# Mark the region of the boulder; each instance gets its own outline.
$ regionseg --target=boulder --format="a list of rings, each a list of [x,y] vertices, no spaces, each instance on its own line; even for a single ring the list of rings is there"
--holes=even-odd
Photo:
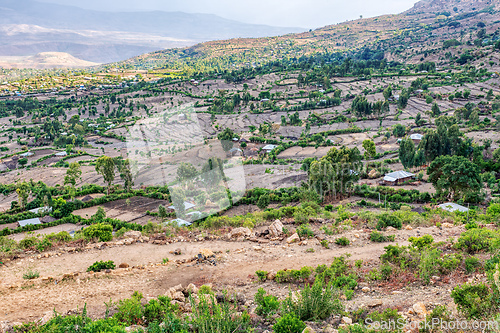
[[[230,235],[230,239],[231,238],[250,237],[252,234],[251,230],[249,228],[243,227],[239,227],[241,228],[237,228],[231,231]]]
[[[129,268],[129,264],[125,263],[121,263],[119,266],[119,268]]]
[[[269,227],[269,232],[272,236],[273,237],[278,237],[282,235],[283,233],[283,225],[281,221],[279,220],[274,221]]]
[[[405,225],[405,230],[413,230],[412,226],[408,225],[406,227]]]
[[[200,254],[205,258],[207,258],[215,256],[215,254],[212,250],[208,249],[202,249],[199,251],[199,255]]]
[[[419,303],[415,303],[412,307],[413,310],[419,317],[424,318],[428,313],[424,304],[420,302]]]
[[[286,242],[289,244],[293,243],[301,241],[300,240],[299,234],[295,233],[294,234],[287,238]]]
[[[353,323],[351,318],[347,317],[343,316],[345,317],[342,317],[342,323],[343,323],[347,325],[351,325]]]
[[[453,228],[453,224],[449,223],[442,223],[442,227],[445,228]]]
[[[128,231],[124,233],[124,237],[126,238],[130,238],[137,239],[141,238],[142,234],[140,231]]]
[[[185,288],[186,293],[191,294],[197,294],[199,289],[193,284],[189,284],[186,288],[186,290]]]

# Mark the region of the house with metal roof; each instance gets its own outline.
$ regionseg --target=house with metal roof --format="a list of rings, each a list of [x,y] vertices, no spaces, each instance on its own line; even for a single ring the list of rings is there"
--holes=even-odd
[[[184,203],[184,207],[186,211],[195,207],[196,205],[186,201]],[[174,205],[167,207],[170,209],[175,210],[175,206]]]
[[[385,176],[383,180],[384,184],[389,185],[398,185],[408,181],[412,179],[415,175],[415,174],[401,170],[399,171],[393,172],[386,175]]]
[[[437,206],[442,209],[451,212],[455,212],[457,211],[462,212],[466,212],[470,210],[468,208],[455,203],[447,202],[449,203],[444,203]]]
[[[169,222],[174,222],[179,226],[188,226],[192,224],[192,223],[182,219],[178,218],[176,219],[175,219]]]
[[[262,149],[262,151],[266,152],[264,153],[268,153],[270,152],[278,146],[271,144],[269,144],[265,146]]]
[[[424,136],[423,135],[418,133],[415,133],[411,135],[410,134],[410,138],[415,144],[419,144],[421,140],[422,140]]]
[[[36,208],[29,210],[29,212],[34,212],[32,213],[39,214],[40,212],[44,212],[47,213],[52,212],[52,208],[48,206],[43,207]]]
[[[35,225],[42,224],[39,218],[31,218],[33,219],[28,219],[19,221],[17,222],[19,226],[20,227],[24,227],[30,225]]]

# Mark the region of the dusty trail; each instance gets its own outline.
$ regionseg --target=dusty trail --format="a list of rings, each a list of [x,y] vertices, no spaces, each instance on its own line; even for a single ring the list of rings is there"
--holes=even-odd
[[[254,288],[249,277],[257,270],[276,271],[282,269],[297,269],[304,266],[316,266],[320,264],[330,264],[333,258],[347,253],[351,254],[350,260],[363,259],[366,266],[377,262],[384,249],[389,243],[373,243],[368,240],[369,233],[361,230],[343,234],[352,240],[351,246],[341,248],[333,244],[330,249],[323,248],[316,239],[309,240],[307,245],[288,245],[284,242],[273,242],[265,244],[259,244],[247,241],[243,242],[211,241],[195,242],[183,242],[164,245],[157,245],[149,243],[136,243],[131,245],[107,247],[101,250],[95,249],[79,252],[65,253],[47,258],[37,259],[28,257],[10,262],[0,270],[0,321],[19,322],[38,319],[48,312],[54,310],[64,313],[82,306],[86,303],[91,315],[100,315],[105,309],[104,302],[115,301],[129,297],[135,291],[140,291],[147,297],[153,297],[164,293],[168,288],[178,285],[212,283],[217,286],[231,289],[238,288],[246,290]],[[451,237],[457,237],[463,229],[459,227],[441,230],[433,227],[393,232],[399,245],[406,245],[408,237],[426,234],[432,234],[436,241],[444,241]],[[118,269],[109,274],[101,274],[91,278],[84,272],[96,260],[112,260],[117,264],[126,263],[132,266],[146,265],[143,269]],[[206,248],[220,252],[217,266],[202,264],[196,265],[192,263],[176,264],[174,260],[189,259]],[[40,271],[40,278],[35,281],[33,286],[7,288],[23,282],[22,275],[29,269]],[[80,273],[76,278],[62,280],[63,274]],[[270,287],[286,292],[287,286],[274,285]],[[182,254],[176,257],[169,252],[181,248]],[[169,265],[155,265],[162,262],[163,258],[170,258]],[[54,277],[55,281],[40,281],[48,277]],[[310,248],[315,249],[313,253],[305,251]]]

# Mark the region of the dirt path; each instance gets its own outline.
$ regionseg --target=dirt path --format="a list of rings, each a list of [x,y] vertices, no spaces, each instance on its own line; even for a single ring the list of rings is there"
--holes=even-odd
[[[297,269],[304,266],[316,266],[320,264],[330,264],[333,258],[347,253],[351,254],[350,260],[363,259],[366,265],[375,264],[389,243],[373,243],[368,240],[369,233],[359,230],[343,234],[351,240],[351,245],[342,249],[332,243],[330,250],[323,248],[316,239],[309,240],[307,245],[288,245],[284,242],[273,242],[266,244],[243,242],[212,241],[175,243],[167,245],[156,245],[148,243],[137,243],[127,246],[106,247],[102,250],[94,249],[82,252],[64,253],[46,258],[27,257],[10,262],[0,270],[0,321],[19,322],[38,319],[48,311],[54,310],[64,313],[82,306],[86,303],[91,315],[101,315],[105,308],[104,302],[115,301],[129,297],[135,291],[140,291],[147,297],[153,297],[164,293],[170,287],[178,285],[213,283],[222,288],[239,288],[243,290],[255,289],[248,277],[257,270],[276,271],[282,269]],[[442,241],[460,234],[462,228],[452,228],[443,230],[433,227],[393,232],[396,236],[396,242],[402,245],[407,244],[408,237],[429,234],[433,235],[436,241]],[[90,277],[84,273],[91,264],[99,260],[112,260],[117,264],[126,263],[131,266],[150,265],[142,269],[118,269],[109,274]],[[177,265],[172,260],[191,258],[205,248],[220,252],[217,267],[205,264],[194,265],[190,263]],[[30,287],[7,287],[24,282],[22,276],[29,269],[40,271],[40,279],[54,277],[56,281],[36,282]],[[80,272],[76,279],[61,280],[63,274]],[[270,287],[282,293],[287,293],[287,287],[274,285]],[[179,248],[183,254],[175,257],[170,252]],[[167,265],[155,265],[162,262],[163,258],[169,258],[171,263]],[[339,236],[329,236],[330,241]],[[305,251],[312,248],[314,252]]]

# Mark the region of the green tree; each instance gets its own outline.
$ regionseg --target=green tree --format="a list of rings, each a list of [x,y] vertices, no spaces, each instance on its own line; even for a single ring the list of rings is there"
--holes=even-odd
[[[120,178],[124,181],[124,187],[128,193],[131,191],[133,185],[134,185],[132,172],[131,170],[130,161],[129,159],[125,159],[116,164],[119,174]]]
[[[184,218],[186,215],[186,211],[184,203],[186,199],[186,198],[185,194],[183,190],[179,188],[171,188],[170,191],[172,203],[175,208],[175,210],[177,218]]]
[[[77,186],[76,185],[76,181],[80,179],[82,173],[80,165],[78,162],[71,162],[66,172],[66,174],[64,180],[64,185],[70,185],[73,187]]]
[[[105,183],[107,183],[107,192],[109,196],[109,194],[110,189],[111,185],[115,178],[115,161],[113,158],[106,156],[102,156],[98,158],[96,162],[95,169],[97,173],[103,176]]]
[[[182,162],[179,166],[177,170],[177,174],[178,178],[180,181],[191,180],[195,177],[197,176],[198,172],[194,166],[190,163],[186,163]]]
[[[410,168],[414,166],[415,166],[415,146],[413,142],[410,138],[407,137],[401,141],[399,151],[399,158],[401,162],[405,168]]]
[[[436,158],[430,165],[427,171],[430,181],[436,189],[438,193],[450,198],[455,199],[461,198],[468,193],[478,193],[483,187],[479,167],[468,159],[462,156],[452,155],[454,156],[444,155]]]
[[[222,132],[218,134],[218,138],[221,142],[223,150],[226,152],[233,148],[233,140],[236,136],[234,132],[229,128],[225,128]]]
[[[389,85],[385,90],[384,88],[383,95],[386,101],[389,100],[392,96],[393,92],[392,91],[392,87]]]
[[[440,109],[437,103],[435,102],[434,102],[431,109],[432,115],[435,117],[439,116],[441,112],[440,113]]]
[[[405,126],[404,126],[400,124],[396,124],[393,129],[393,135],[396,137],[402,137],[406,134],[406,130]]]
[[[375,157],[376,153],[376,147],[374,141],[369,139],[367,139],[363,141],[362,146],[365,150],[364,156],[366,160],[367,159]]]
[[[18,200],[20,205],[23,209],[26,207],[29,195],[31,191],[31,187],[30,186],[27,182],[23,181],[24,182],[18,182],[17,186],[16,187],[16,192],[18,196]]]

